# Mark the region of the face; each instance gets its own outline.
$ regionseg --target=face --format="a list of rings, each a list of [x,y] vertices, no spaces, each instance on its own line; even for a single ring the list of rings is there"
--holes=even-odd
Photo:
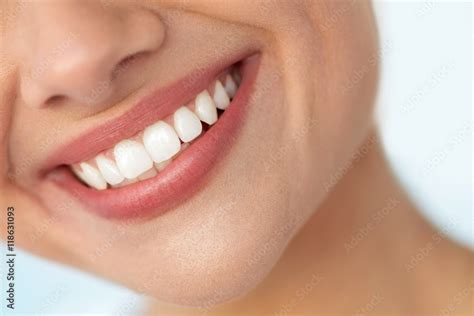
[[[268,274],[291,239],[317,209],[331,189],[331,177],[363,140],[371,127],[371,111],[376,79],[376,36],[370,4],[365,2],[316,1],[226,2],[204,1],[65,1],[25,2],[5,1],[0,4],[3,14],[0,82],[2,207],[15,206],[16,243],[30,251],[81,268],[162,300],[185,305],[202,305],[210,301],[221,303],[248,293]]]

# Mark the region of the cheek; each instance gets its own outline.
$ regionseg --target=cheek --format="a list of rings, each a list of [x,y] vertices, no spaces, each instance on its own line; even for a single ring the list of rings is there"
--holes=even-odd
[[[336,23],[332,28],[323,30],[318,27],[318,23],[303,23],[306,27],[291,27],[284,30],[278,38],[281,43],[282,65],[284,72],[285,103],[281,108],[284,112],[284,134],[280,139],[282,143],[279,148],[281,159],[278,169],[280,173],[286,173],[287,181],[291,189],[288,197],[291,208],[296,210],[303,216],[308,216],[313,213],[332,188],[331,181],[338,170],[349,162],[353,154],[365,139],[373,127],[372,116],[378,73],[378,64],[381,56],[378,50],[376,34],[372,16],[354,14]],[[360,10],[355,5],[352,10]],[[297,34],[292,34],[292,30],[297,30]]]
[[[356,10],[362,10],[357,6],[353,6],[348,16],[338,22],[328,29],[322,29],[316,32],[315,44],[308,54],[312,55],[312,62],[307,61],[304,65],[311,65],[310,70],[300,69],[300,77],[309,78],[305,83],[306,94],[301,93],[305,111],[306,118],[300,117],[295,125],[304,126],[310,116],[316,124],[306,132],[300,128],[300,134],[304,135],[298,150],[298,159],[304,161],[305,167],[300,170],[300,179],[305,179],[304,183],[309,184],[314,188],[313,193],[308,192],[308,196],[319,196],[314,192],[328,193],[327,182],[341,166],[347,164],[353,154],[374,128],[372,115],[375,101],[380,59],[384,51],[379,51],[376,31],[373,19],[369,10],[363,14],[356,14]],[[299,117],[295,112],[294,117]]]

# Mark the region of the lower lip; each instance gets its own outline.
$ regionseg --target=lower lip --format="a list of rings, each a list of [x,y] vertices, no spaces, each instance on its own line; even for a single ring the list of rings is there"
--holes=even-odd
[[[260,62],[260,55],[255,55],[246,59],[241,67],[242,81],[236,96],[231,104],[221,116],[215,125],[195,141],[156,177],[120,188],[100,191],[86,187],[75,178],[67,167],[62,168],[52,179],[60,188],[67,191],[81,201],[89,211],[106,218],[115,219],[125,219],[141,217],[152,217],[160,215],[184,202],[197,192],[208,182],[211,171],[228,152],[235,140],[245,118],[250,97],[257,74]]]

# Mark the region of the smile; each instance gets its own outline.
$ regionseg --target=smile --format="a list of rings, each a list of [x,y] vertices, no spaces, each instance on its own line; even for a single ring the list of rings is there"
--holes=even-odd
[[[230,104],[236,94],[241,81],[237,67],[233,66],[221,75],[206,89],[202,91],[189,103],[180,107],[171,115],[150,125],[132,138],[122,140],[112,148],[99,154],[91,160],[72,165],[72,170],[78,178],[90,187],[100,190],[104,190],[109,188],[125,186],[157,176],[161,172],[198,137],[203,136],[208,129],[217,122],[222,113]]]
[[[147,96],[128,112],[122,116],[79,137],[53,155],[52,163],[58,165],[55,169],[53,180],[63,189],[69,191],[92,211],[101,216],[112,218],[141,217],[160,214],[178,204],[200,189],[208,173],[228,151],[241,127],[260,61],[260,55],[253,55],[232,62],[223,68],[224,61],[210,70],[194,73],[172,85],[154,92]],[[124,126],[119,131],[115,126]]]

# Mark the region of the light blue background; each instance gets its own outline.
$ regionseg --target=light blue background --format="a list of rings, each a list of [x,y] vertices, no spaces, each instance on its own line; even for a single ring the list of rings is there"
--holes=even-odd
[[[472,36],[472,7],[471,3],[407,2],[376,2],[375,7],[380,28],[383,59],[382,81],[378,103],[377,117],[390,161],[408,191],[429,219],[441,229],[449,229],[448,234],[474,249],[472,206],[473,189],[472,184]],[[35,315],[48,314],[78,314],[137,315],[145,309],[144,300],[130,291],[74,270],[19,252],[17,258],[16,315],[34,311]],[[2,302],[3,314],[6,311]]]

